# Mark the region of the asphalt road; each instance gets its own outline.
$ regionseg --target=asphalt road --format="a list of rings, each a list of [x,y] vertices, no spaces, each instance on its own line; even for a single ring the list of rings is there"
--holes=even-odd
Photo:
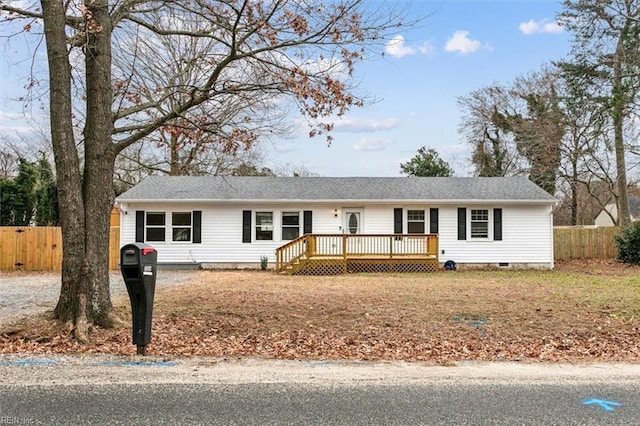
[[[192,424],[249,425],[539,425],[640,425],[640,366],[603,364],[584,366],[554,365],[528,365],[483,363],[446,367],[401,363],[331,363],[315,362],[191,360],[178,361],[84,357],[61,359],[0,357],[0,424]]]
[[[285,425],[443,425],[637,425],[640,420],[638,388],[630,386],[548,385],[514,384],[470,385],[463,382],[454,385],[432,384],[367,384],[322,386],[306,384],[255,384],[215,385],[207,384],[102,385],[47,386],[23,387],[0,391],[2,402],[2,419],[11,424],[102,424],[137,425],[150,424]],[[625,403],[614,412],[606,412],[600,407],[583,405],[585,397],[596,394]]]

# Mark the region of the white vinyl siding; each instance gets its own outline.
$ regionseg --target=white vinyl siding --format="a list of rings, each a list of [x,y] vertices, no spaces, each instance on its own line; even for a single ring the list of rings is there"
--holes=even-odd
[[[439,208],[439,257],[441,262],[451,259],[460,264],[537,263],[552,265],[553,261],[551,205],[515,205],[477,206],[467,205],[468,209],[502,208],[502,228],[503,240],[480,239],[457,241],[457,206],[428,203],[427,207],[412,205],[385,204],[346,206],[336,203],[299,203],[275,204],[226,204],[216,205],[209,203],[147,203],[123,204],[121,208],[128,213],[121,215],[121,245],[135,242],[135,223],[136,209],[151,212],[166,212],[169,219],[172,212],[202,211],[202,243],[172,242],[169,237],[164,242],[149,242],[158,252],[158,263],[200,263],[253,264],[258,268],[261,256],[267,256],[270,262],[274,262],[276,249],[290,240],[283,239],[283,212],[300,212],[300,230],[303,226],[303,211],[312,210],[314,234],[342,234],[342,212],[349,207],[359,208],[362,212],[362,232],[366,234],[393,234],[394,208],[402,207],[405,213],[409,210],[425,210],[425,226],[428,226],[428,208]],[[255,231],[255,212],[273,212],[273,240],[242,243],[243,210],[252,210],[252,238]],[[492,235],[493,223],[490,218],[489,229]],[[338,217],[334,217],[334,209],[339,211]]]
[[[439,217],[440,226],[439,237],[440,261],[451,259],[458,263],[486,264],[511,263],[553,263],[552,224],[551,207],[547,205],[532,206],[495,206],[502,208],[502,241],[495,241],[488,239],[477,239],[457,240],[457,208],[446,206],[440,208]],[[489,221],[489,230],[493,229],[493,223]]]

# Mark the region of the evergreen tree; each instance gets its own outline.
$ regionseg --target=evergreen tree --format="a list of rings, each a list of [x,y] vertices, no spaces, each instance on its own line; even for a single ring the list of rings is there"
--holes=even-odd
[[[449,177],[453,175],[453,171],[447,162],[440,158],[437,152],[432,148],[428,149],[424,146],[420,148],[415,156],[405,163],[400,163],[401,173],[409,176],[426,177]]]
[[[56,183],[50,162],[43,155],[37,163],[38,175],[38,182],[35,191],[36,204],[35,223],[39,226],[59,226],[58,201]]]

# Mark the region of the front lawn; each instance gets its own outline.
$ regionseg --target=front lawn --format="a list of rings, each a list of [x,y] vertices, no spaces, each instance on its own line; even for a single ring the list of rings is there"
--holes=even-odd
[[[183,356],[246,357],[293,359],[358,360],[398,360],[448,363],[463,360],[573,361],[640,361],[640,268],[609,262],[570,262],[558,264],[555,271],[465,271],[424,274],[365,274],[319,277],[294,277],[259,271],[201,271],[194,283],[160,291],[156,295],[152,342],[147,348],[150,355],[173,357]],[[135,354],[130,328],[114,330],[93,329],[90,345],[78,345],[72,341],[69,327],[39,318],[30,318],[0,335],[0,353],[95,352],[117,354]],[[130,322],[128,298],[115,300],[117,313]]]

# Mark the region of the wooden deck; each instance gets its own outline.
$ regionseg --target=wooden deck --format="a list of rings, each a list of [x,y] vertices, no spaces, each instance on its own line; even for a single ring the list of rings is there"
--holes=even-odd
[[[304,275],[326,275],[365,272],[430,272],[439,270],[438,247],[438,235],[432,234],[307,234],[282,246],[276,250],[276,269],[277,273]]]

